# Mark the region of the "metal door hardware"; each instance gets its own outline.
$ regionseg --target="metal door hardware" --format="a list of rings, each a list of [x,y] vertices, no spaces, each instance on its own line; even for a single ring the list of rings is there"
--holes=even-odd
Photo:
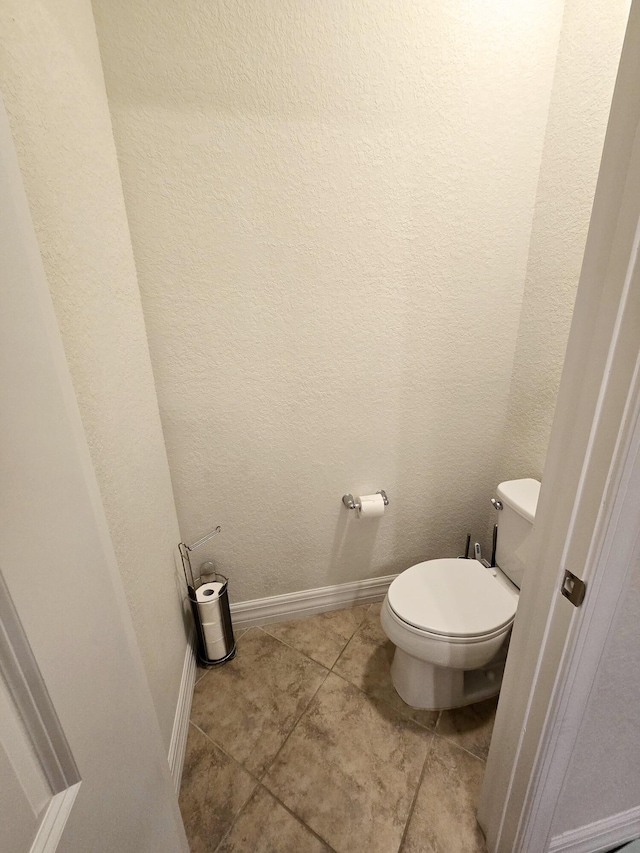
[[[561,588],[562,595],[566,597],[575,607],[580,607],[585,597],[586,591],[586,584],[578,577],[566,569]]]

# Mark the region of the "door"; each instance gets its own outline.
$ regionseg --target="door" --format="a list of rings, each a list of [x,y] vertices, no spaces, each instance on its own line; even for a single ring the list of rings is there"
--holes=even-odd
[[[583,801],[570,820],[572,772],[587,765],[579,756],[595,752],[580,736],[599,737],[590,720],[621,620],[639,622],[640,612],[626,612],[630,606],[638,610],[640,598],[635,593],[640,565],[640,217],[640,2],[633,0],[607,132],[573,320],[534,529],[535,543],[523,584],[478,814],[492,853],[543,853],[562,850],[577,853],[606,850],[640,834],[640,763],[629,762],[623,784],[631,798],[609,797],[620,767],[612,751],[602,751],[584,786],[592,802],[590,810]],[[609,704],[625,704],[629,685],[640,699],[640,671],[634,658],[617,683],[609,678]],[[562,595],[564,573],[568,570],[586,582],[586,597],[579,607]],[[627,716],[627,751],[640,742],[640,718],[636,710]]]
[[[156,717],[140,660],[30,218],[4,108],[0,105],[0,808],[0,849],[5,853],[90,853],[185,853],[188,849]]]

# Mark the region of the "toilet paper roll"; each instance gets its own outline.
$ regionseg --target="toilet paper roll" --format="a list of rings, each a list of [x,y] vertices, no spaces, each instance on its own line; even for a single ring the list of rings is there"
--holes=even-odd
[[[216,625],[203,625],[204,641],[207,657],[212,660],[216,660],[225,656],[228,652],[226,639],[220,628]]]
[[[212,582],[201,585],[196,591],[196,600],[199,602],[209,602],[218,598],[221,591],[225,583],[217,582]]]
[[[358,512],[358,518],[373,518],[383,516],[385,506],[383,497],[379,494],[372,495],[359,496],[360,508]]]
[[[205,640],[205,646],[208,660],[218,660],[224,657],[227,653],[226,642],[223,636],[215,640]]]
[[[200,617],[202,623],[208,623],[216,621],[220,619],[220,601],[219,596],[224,584],[217,582],[212,582],[201,586],[196,591],[196,595],[197,605]]]
[[[201,621],[203,629],[207,626],[215,627],[218,633],[222,633],[224,629],[223,624],[222,612],[219,608],[217,612],[209,612],[207,615],[207,622]]]
[[[209,623],[202,626],[205,640],[206,643],[211,642],[217,642],[219,639],[224,638],[224,632],[222,627],[223,626]]]

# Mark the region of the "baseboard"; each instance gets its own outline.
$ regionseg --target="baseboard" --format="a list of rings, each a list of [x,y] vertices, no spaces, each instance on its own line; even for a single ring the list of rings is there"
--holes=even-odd
[[[552,839],[549,848],[549,853],[599,853],[610,850],[620,845],[640,837],[640,807],[635,807],[629,810],[564,833]]]
[[[374,603],[383,599],[391,582],[395,579],[396,575],[382,577],[314,589],[231,604],[231,611],[235,628],[244,628],[289,619],[293,619],[350,606]]]
[[[192,698],[196,677],[196,658],[194,650],[194,643],[193,632],[191,632],[186,649],[182,675],[168,756],[168,761],[176,792],[179,792],[185,755]]]

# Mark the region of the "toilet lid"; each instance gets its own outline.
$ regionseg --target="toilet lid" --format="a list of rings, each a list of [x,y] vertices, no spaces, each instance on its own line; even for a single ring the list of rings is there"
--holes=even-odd
[[[489,570],[476,560],[454,559],[438,559],[419,563],[401,573],[391,584],[388,591],[388,602],[399,618],[415,627],[432,633],[455,637],[476,637],[489,634],[509,624],[514,618],[517,605],[517,595],[510,593]]]

